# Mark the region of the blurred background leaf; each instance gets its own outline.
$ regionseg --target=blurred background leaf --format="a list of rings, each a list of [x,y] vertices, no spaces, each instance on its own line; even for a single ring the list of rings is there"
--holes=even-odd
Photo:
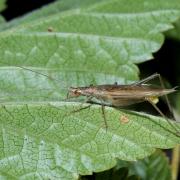
[[[5,0],[0,0],[0,11],[4,10],[6,7],[5,2],[7,1]]]
[[[107,171],[102,172],[93,174],[93,178],[94,180],[98,180],[102,179],[107,180],[131,180],[129,179],[136,180],[160,180],[158,179],[164,180],[168,180],[172,179],[170,166],[169,165],[169,161],[163,151],[158,150],[155,152],[150,156],[142,160],[140,160],[132,162],[122,161],[123,160],[118,160],[117,166]],[[80,179],[84,180],[89,180],[92,176],[86,176]]]

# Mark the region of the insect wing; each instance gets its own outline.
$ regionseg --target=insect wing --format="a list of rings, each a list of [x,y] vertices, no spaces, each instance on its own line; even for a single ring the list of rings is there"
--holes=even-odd
[[[101,95],[104,96],[110,96],[114,98],[123,98],[136,99],[143,98],[149,96],[160,96],[171,93],[177,90],[173,89],[175,88],[171,89],[155,88],[154,88],[150,86],[144,85],[139,86],[123,85],[117,85],[109,86],[107,85],[102,88],[98,89],[102,91]]]

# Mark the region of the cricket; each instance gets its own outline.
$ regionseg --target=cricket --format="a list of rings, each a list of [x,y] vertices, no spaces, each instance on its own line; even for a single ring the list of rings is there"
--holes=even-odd
[[[150,102],[152,104],[156,104],[158,101],[158,97],[172,93],[176,91],[176,88],[169,89],[161,88],[154,88],[148,84],[143,84],[150,79],[152,79],[157,76],[158,77],[161,75],[157,74],[153,74],[147,78],[135,83],[128,85],[119,85],[116,83],[113,85],[108,84],[104,85],[100,85],[94,86],[92,85],[88,87],[71,87],[68,92],[67,98],[77,97],[82,96],[86,96],[89,102],[92,98],[95,98],[101,102],[103,104],[115,107],[121,107],[130,105],[141,102],[146,101]]]
[[[106,106],[115,107],[120,107],[120,108],[131,105],[146,101],[146,102],[150,103],[161,116],[165,119],[166,119],[170,126],[172,126],[176,131],[179,137],[179,131],[173,125],[160,109],[156,105],[159,101],[159,97],[161,96],[165,96],[168,107],[171,113],[173,114],[171,106],[169,101],[167,95],[176,91],[176,87],[169,89],[164,88],[164,85],[162,80],[160,74],[156,73],[146,78],[132,84],[126,85],[119,85],[116,83],[112,85],[111,84],[101,85],[97,85],[95,86],[91,85],[87,87],[71,87],[68,92],[67,99],[72,98],[76,98],[80,96],[86,96],[87,98],[86,102],[89,103],[96,103],[101,105],[106,128],[108,128],[107,122],[106,121],[104,107]],[[150,84],[145,83],[155,78],[159,78],[162,87],[160,88],[154,87]],[[93,102],[92,99],[96,99]]]
[[[128,85],[121,85],[116,82],[114,84],[92,85],[84,87],[72,87],[68,88],[67,93],[67,98],[64,100],[67,101],[72,98],[77,98],[81,96],[87,97],[83,103],[87,103],[91,104],[87,106],[74,111],[73,110],[74,113],[87,108],[94,104],[98,104],[101,105],[102,113],[104,120],[106,130],[108,129],[108,125],[106,120],[105,111],[105,107],[107,106],[117,108],[122,108],[131,105],[143,102],[147,102],[151,104],[158,113],[165,119],[166,119],[170,126],[176,130],[178,136],[180,136],[179,131],[157,106],[158,100],[159,102],[159,97],[164,96],[165,96],[166,102],[170,112],[173,116],[173,112],[167,95],[176,91],[176,87],[168,89],[166,88],[165,87],[160,74],[156,73],[151,75],[146,78]],[[51,77],[47,75],[37,71],[21,66],[16,66],[16,67],[39,74],[39,75],[47,77],[49,79],[60,83],[58,80]],[[150,84],[146,83],[156,78],[159,78],[159,80],[161,87],[155,87]]]

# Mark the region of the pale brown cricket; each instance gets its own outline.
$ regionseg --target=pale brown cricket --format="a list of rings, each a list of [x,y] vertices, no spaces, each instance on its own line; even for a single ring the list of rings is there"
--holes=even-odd
[[[116,107],[122,107],[126,106],[145,101],[148,101],[154,103],[157,101],[159,96],[167,95],[168,94],[177,91],[174,89],[154,88],[150,86],[142,84],[136,85],[135,84],[129,85],[112,85],[106,84],[108,85],[101,85],[85,87],[71,87],[69,90],[68,94],[68,98],[83,96],[84,96],[88,97],[88,101],[93,98],[97,99],[98,100],[103,104],[104,104]]]
[[[112,85],[108,84],[104,85],[97,85],[95,86],[91,85],[87,87],[70,87],[68,93],[67,98],[71,98],[75,97],[76,98],[80,96],[86,96],[88,99],[88,101],[94,98],[98,100],[103,104],[115,107],[122,107],[134,104],[145,101],[155,104],[158,102],[158,97],[166,95],[172,93],[176,91],[176,87],[174,88],[169,89],[161,88],[154,87],[148,84],[143,84],[146,82],[150,80],[160,76],[159,74],[154,74],[142,80],[132,84],[126,85],[119,85],[116,83]]]
[[[88,98],[87,99],[86,102],[93,103],[97,103],[102,105],[102,110],[105,122],[105,124],[107,129],[107,125],[105,117],[104,106],[119,107],[123,107],[131,105],[145,101],[149,102],[160,114],[161,116],[165,118],[172,127],[175,128],[172,124],[165,116],[162,112],[155,104],[159,101],[158,97],[163,96],[165,96],[170,111],[172,112],[171,108],[167,95],[176,91],[176,87],[174,88],[169,89],[165,89],[163,83],[159,74],[156,73],[142,80],[129,85],[119,85],[116,83],[112,85],[108,84],[104,85],[97,85],[95,86],[91,85],[87,87],[71,87],[68,92],[67,98],[76,98],[80,96],[84,96]],[[159,77],[162,87],[160,88],[154,87],[148,84],[143,84],[155,78]]]

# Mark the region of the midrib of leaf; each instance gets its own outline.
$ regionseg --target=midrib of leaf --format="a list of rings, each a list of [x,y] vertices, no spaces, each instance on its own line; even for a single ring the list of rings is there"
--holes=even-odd
[[[111,12],[115,13],[124,12],[122,13],[131,12],[136,12],[134,13],[142,12],[151,11],[155,9],[160,10],[165,9],[163,10],[170,9],[174,9],[179,10],[180,5],[178,0],[172,0],[170,4],[168,1],[161,0],[155,1],[137,0],[138,1],[131,0],[125,1],[127,0],[105,0],[103,1],[98,3],[98,2],[93,4],[86,9],[89,9],[90,11],[99,12]],[[133,9],[131,8],[132,6],[133,8]]]

